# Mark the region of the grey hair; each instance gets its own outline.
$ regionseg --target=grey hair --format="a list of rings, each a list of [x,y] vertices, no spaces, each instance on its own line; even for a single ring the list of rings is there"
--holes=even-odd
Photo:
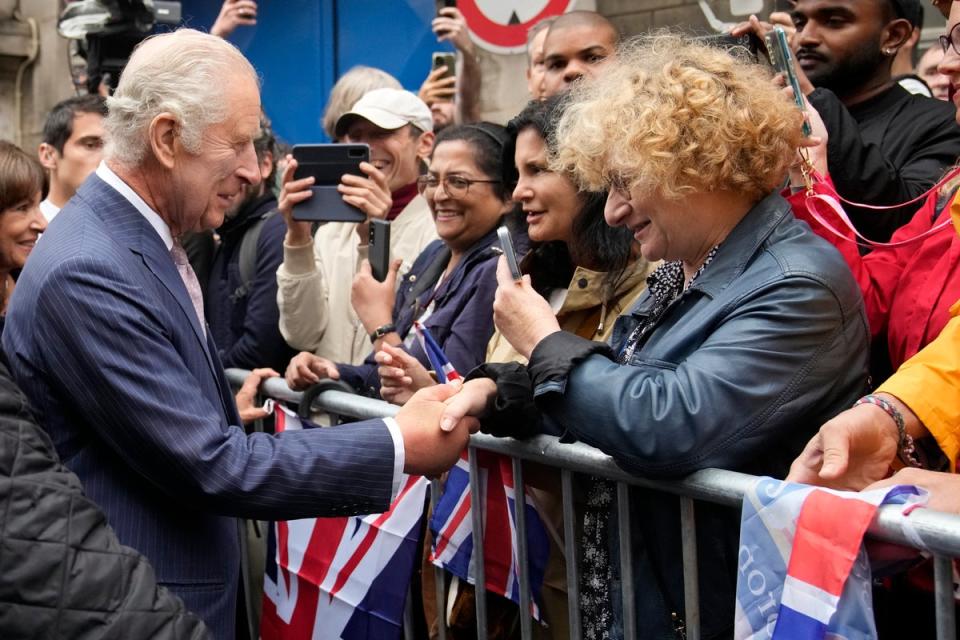
[[[343,114],[350,110],[357,101],[365,94],[373,89],[384,88],[403,89],[400,82],[390,74],[380,69],[362,65],[358,65],[353,67],[337,80],[331,90],[325,110],[321,120],[323,128],[332,141],[336,139],[335,131],[336,123]]]
[[[259,85],[259,79],[252,65],[235,46],[221,38],[190,29],[180,29],[174,32],[150,37],[139,44],[120,77],[116,93],[107,99],[108,113],[104,123],[107,134],[105,157],[127,166],[136,166],[143,161],[148,145],[147,131],[154,118],[162,113],[171,113],[178,122],[180,141],[188,152],[196,154],[200,152],[203,133],[207,127],[225,121],[229,114],[225,98],[229,78],[245,72]]]

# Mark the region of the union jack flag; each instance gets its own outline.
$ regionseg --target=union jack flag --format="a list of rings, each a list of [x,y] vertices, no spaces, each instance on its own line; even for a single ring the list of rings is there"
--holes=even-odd
[[[320,639],[401,638],[403,614],[409,583],[418,554],[418,542],[428,485],[426,478],[404,477],[401,491],[387,513],[350,517],[306,519],[273,523],[269,532],[261,630],[262,640]],[[275,403],[276,431],[317,427]]]
[[[453,366],[439,345],[435,340],[426,326],[422,325],[419,321],[414,321],[414,328],[417,339],[435,372],[439,383],[443,384],[454,380],[461,379],[460,375]]]
[[[866,640],[877,637],[872,608],[870,563],[860,544],[880,504],[898,504],[905,513],[926,502],[926,492],[911,486],[898,486],[866,492],[841,492],[760,477],[744,496],[738,567],[737,604],[734,638],[739,640]]]
[[[484,571],[487,590],[504,596],[520,604],[519,563],[516,524],[516,498],[510,458],[488,452],[477,451],[481,493],[485,505],[484,522]],[[471,525],[471,498],[469,490],[469,470],[466,451],[458,462],[449,472],[443,493],[439,498],[429,525],[435,541],[430,558],[432,562],[471,584],[475,584],[474,538]],[[527,532],[528,560],[531,582],[531,614],[538,622],[542,620],[539,602],[549,550],[549,538],[540,516],[528,493],[524,502]]]

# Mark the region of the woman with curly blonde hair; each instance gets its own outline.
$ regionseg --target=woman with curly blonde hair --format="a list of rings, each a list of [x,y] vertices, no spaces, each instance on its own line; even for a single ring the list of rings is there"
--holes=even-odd
[[[498,329],[529,361],[529,365],[488,365],[451,400],[441,425],[463,414],[481,415],[485,429],[498,433],[521,412],[530,412],[535,432],[560,430],[608,453],[627,471],[649,477],[678,477],[710,466],[781,478],[817,424],[861,395],[866,381],[868,334],[860,293],[841,257],[792,215],[789,205],[777,194],[800,143],[802,116],[761,67],[737,60],[729,54],[668,33],[625,46],[602,77],[575,89],[559,126],[553,166],[576,176],[585,188],[610,188],[604,216],[610,225],[630,228],[645,259],[666,261],[648,277],[648,290],[630,311],[619,318],[609,346],[561,332],[547,302],[524,281],[515,283],[502,263],[494,312]],[[684,623],[678,504],[668,496],[636,491],[632,510],[636,566],[634,590],[638,638],[671,638]],[[697,531],[701,555],[701,637],[728,637],[733,629],[739,514],[719,507],[698,504]],[[619,596],[617,548],[610,540],[609,508],[583,520],[594,545],[582,560],[609,568],[580,602],[591,637],[616,637],[622,632],[615,614]]]

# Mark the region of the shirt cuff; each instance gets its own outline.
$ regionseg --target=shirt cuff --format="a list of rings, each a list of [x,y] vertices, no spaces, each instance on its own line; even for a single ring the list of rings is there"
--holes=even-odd
[[[394,444],[394,464],[393,483],[391,497],[391,506],[397,498],[402,487],[404,477],[405,453],[403,439],[397,421],[392,417],[384,417],[383,420],[390,434]]]

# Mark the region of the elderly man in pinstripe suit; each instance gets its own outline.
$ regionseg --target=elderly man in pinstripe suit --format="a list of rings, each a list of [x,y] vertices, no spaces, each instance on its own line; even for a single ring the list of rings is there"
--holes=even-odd
[[[16,377],[36,407],[64,462],[82,478],[88,495],[102,506],[121,541],[148,556],[160,580],[202,617],[218,638],[233,638],[239,563],[238,517],[280,519],[385,511],[395,493],[401,472],[435,474],[452,465],[467,440],[468,423],[447,434],[437,428],[444,400],[456,391],[448,386],[410,402],[394,420],[373,420],[336,428],[271,435],[245,434],[206,325],[197,280],[184,257],[178,238],[185,231],[218,227],[234,195],[259,179],[253,141],[259,127],[260,105],[257,75],[241,53],[224,40],[188,29],[147,39],[134,53],[109,104],[106,159],[51,225],[21,276],[9,309],[2,342]]]

